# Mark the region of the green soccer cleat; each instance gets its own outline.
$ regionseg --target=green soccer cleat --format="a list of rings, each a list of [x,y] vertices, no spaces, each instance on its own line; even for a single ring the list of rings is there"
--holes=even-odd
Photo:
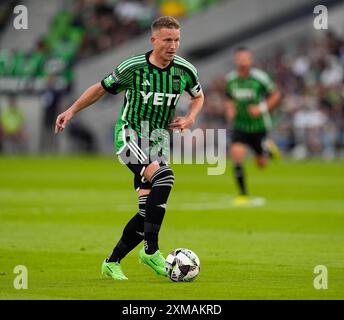
[[[265,142],[265,146],[269,154],[271,159],[275,160],[279,160],[281,157],[281,153],[278,147],[273,141],[274,140],[269,139]]]
[[[128,279],[124,274],[120,265],[120,263],[116,262],[108,262],[105,260],[102,265],[101,270],[102,275],[113,278],[115,280],[128,280]]]
[[[240,195],[238,196],[232,200],[232,205],[236,207],[245,206],[249,204],[250,200],[250,198],[248,196],[244,195]]]
[[[153,254],[152,255],[146,254],[144,248],[142,248],[139,253],[139,261],[151,267],[158,275],[167,276],[167,274],[165,266],[165,259],[160,251],[158,250]]]

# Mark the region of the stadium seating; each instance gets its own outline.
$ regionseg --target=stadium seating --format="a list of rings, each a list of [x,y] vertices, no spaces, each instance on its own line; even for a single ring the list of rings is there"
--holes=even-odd
[[[0,92],[6,92],[20,89],[24,92],[40,92],[49,74],[58,75],[63,88],[68,90],[72,84],[73,76],[73,66],[76,60],[85,59],[100,53],[107,49],[120,46],[127,41],[149,29],[151,21],[159,14],[174,14],[178,16],[190,15],[220,0],[198,1],[179,0],[169,1],[114,1],[96,0],[66,2],[63,7],[57,12],[47,31],[30,51],[20,49],[12,50],[4,48],[0,49],[0,79],[4,80]],[[182,9],[179,14],[170,10],[174,5]],[[0,6],[0,13],[4,10]],[[8,4],[4,8],[8,8]]]

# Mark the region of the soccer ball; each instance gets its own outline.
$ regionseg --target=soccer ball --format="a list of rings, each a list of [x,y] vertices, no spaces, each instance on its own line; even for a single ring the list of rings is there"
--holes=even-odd
[[[166,270],[169,277],[172,281],[179,282],[189,282],[194,280],[200,271],[200,261],[197,255],[192,251],[188,249],[184,248],[178,248],[173,251],[167,256],[166,261]]]

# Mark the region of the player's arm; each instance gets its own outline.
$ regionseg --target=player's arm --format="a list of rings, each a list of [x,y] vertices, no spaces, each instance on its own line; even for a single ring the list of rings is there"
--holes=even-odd
[[[190,108],[188,114],[184,117],[177,117],[170,123],[169,127],[172,129],[178,129],[182,130],[188,128],[190,128],[194,123],[198,114],[199,114],[203,106],[204,100],[204,96],[202,90],[197,96],[193,97],[191,97],[191,103]]]
[[[279,103],[281,98],[281,94],[280,90],[276,88],[270,95],[266,100],[267,107],[268,111],[272,111],[278,104]]]
[[[64,112],[58,115],[56,122],[55,131],[56,134],[63,131],[69,121],[73,118],[74,114],[87,107],[93,104],[101,98],[106,92],[101,83],[98,82],[87,89],[68,109]]]
[[[196,69],[192,68],[188,69],[187,83],[186,90],[190,96],[191,103],[188,114],[183,117],[177,117],[170,123],[169,127],[172,129],[178,129],[182,130],[188,128],[189,128],[193,125],[195,121],[197,116],[201,110],[203,106],[204,101],[204,97],[202,89]]]
[[[273,110],[278,104],[281,98],[281,94],[280,90],[276,88],[268,97],[259,104],[257,105],[251,105],[249,108],[249,112],[253,117],[257,117],[264,113],[265,112],[269,112]]]
[[[226,118],[228,121],[232,121],[235,117],[236,115],[236,110],[234,101],[230,98],[228,96],[225,100],[224,104],[225,106],[225,114]]]
[[[265,94],[266,98],[257,105],[253,105],[249,106],[248,111],[252,117],[258,117],[263,114],[272,111],[278,104],[281,98],[281,94],[280,91],[268,74],[260,70],[255,69],[252,73],[261,84]]]

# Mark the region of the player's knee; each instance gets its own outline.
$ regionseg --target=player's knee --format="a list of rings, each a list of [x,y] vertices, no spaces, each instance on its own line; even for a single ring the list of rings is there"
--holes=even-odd
[[[234,147],[230,150],[230,154],[231,158],[234,162],[240,162],[244,160],[245,156],[245,150],[244,148],[240,146],[241,147]]]
[[[148,196],[150,194],[151,190],[152,189],[139,189],[138,194],[139,198],[144,196]]]
[[[152,188],[159,187],[159,186],[164,187],[168,187],[172,188],[174,183],[174,174],[172,170],[169,166],[163,166],[154,172],[151,178]]]

